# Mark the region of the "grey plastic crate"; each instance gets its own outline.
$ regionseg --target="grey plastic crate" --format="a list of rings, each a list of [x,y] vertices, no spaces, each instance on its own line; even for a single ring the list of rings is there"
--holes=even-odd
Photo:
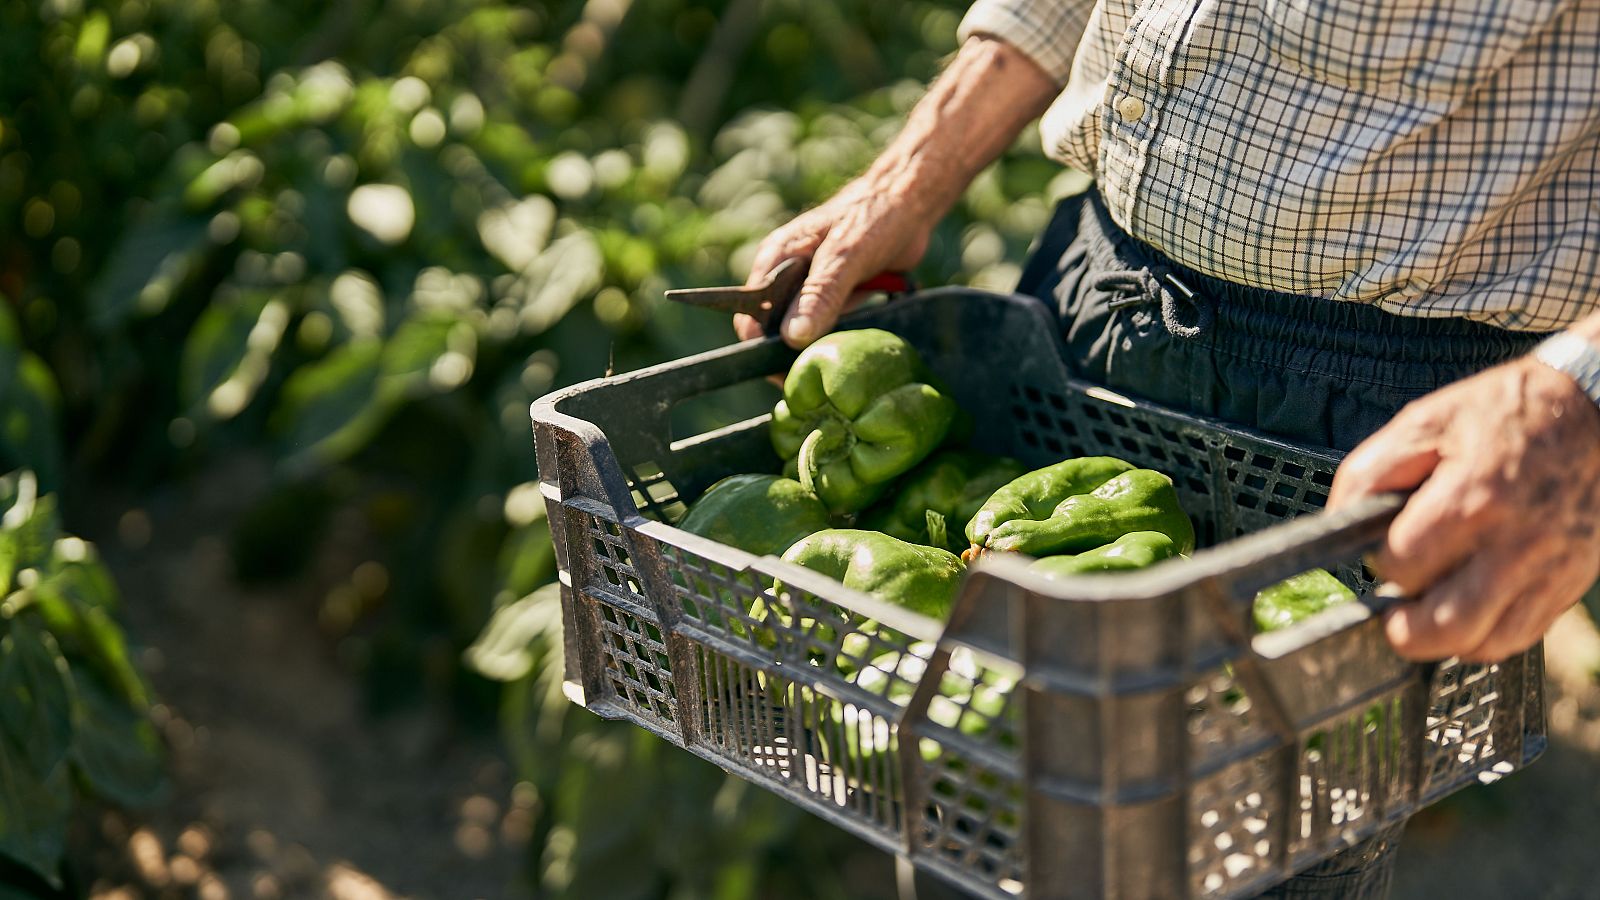
[[[909,339],[975,417],[973,444],[1039,465],[1078,455],[1109,454],[1171,474],[1206,550],[1145,572],[1044,582],[1014,558],[987,559],[970,573],[947,625],[901,610],[771,557],[759,558],[671,527],[685,502],[728,473],[777,470],[763,416],[673,440],[668,420],[677,403],[786,370],[794,353],[776,341],[743,344],[556,392],[532,407],[541,476],[561,572],[569,698],[604,716],[632,721],[979,896],[1053,898],[1242,897],[1261,891],[1464,785],[1496,779],[1534,759],[1546,746],[1540,647],[1498,665],[1409,665],[1389,651],[1358,558],[1378,540],[1399,501],[1383,497],[1337,515],[1321,513],[1338,456],[1119,397],[1067,377],[1049,314],[1033,299],[943,288],[855,316],[848,325],[884,327]],[[1334,609],[1283,632],[1252,638],[1248,602],[1258,589],[1315,565],[1326,565],[1363,593],[1364,603]]]

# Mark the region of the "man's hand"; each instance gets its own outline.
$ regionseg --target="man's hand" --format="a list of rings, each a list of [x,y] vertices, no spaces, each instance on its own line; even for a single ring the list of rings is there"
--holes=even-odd
[[[809,272],[782,325],[782,336],[793,346],[802,347],[825,335],[839,317],[865,298],[852,292],[855,286],[883,270],[907,270],[915,266],[925,252],[938,215],[925,208],[912,179],[869,170],[823,204],[808,211],[773,232],[759,244],[747,284],[757,285],[773,267],[788,258],[810,258]],[[734,329],[743,340],[761,336],[761,324],[750,315],[735,315]]]
[[[1372,562],[1379,575],[1413,599],[1388,611],[1385,631],[1397,651],[1410,659],[1429,660],[1457,656],[1472,662],[1496,662],[1535,644],[1559,615],[1576,602],[1600,574],[1600,409],[1566,376],[1527,357],[1493,368],[1416,400],[1348,455],[1336,474],[1328,506],[1337,507],[1369,493],[1414,490]]]
[[[782,259],[810,259],[809,273],[782,326],[782,336],[792,346],[803,347],[827,333],[846,309],[862,298],[851,296],[856,285],[881,271],[910,269],[925,253],[932,230],[978,173],[998,156],[1057,93],[1059,87],[1032,60],[1005,42],[979,36],[968,39],[955,59],[910,114],[906,126],[866,172],[825,203],[805,213],[768,236],[758,247],[747,284],[758,284]],[[761,336],[761,327],[752,317],[735,316],[735,330],[744,340]]]

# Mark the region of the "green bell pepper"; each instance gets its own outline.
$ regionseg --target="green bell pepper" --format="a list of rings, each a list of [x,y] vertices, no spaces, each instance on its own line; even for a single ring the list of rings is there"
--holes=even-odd
[[[1259,632],[1266,633],[1288,628],[1328,608],[1357,600],[1357,595],[1325,569],[1318,568],[1303,572],[1261,590],[1254,599],[1252,610],[1254,622]],[[1306,750],[1326,753],[1333,745],[1353,754],[1360,753],[1362,745],[1373,746],[1369,736],[1385,730],[1397,733],[1400,724],[1400,700],[1396,698],[1387,702],[1374,704],[1366,709],[1359,722],[1347,721],[1330,731],[1317,731],[1307,737]],[[1398,740],[1377,743],[1388,745],[1392,762],[1398,763]]]
[[[1181,555],[1194,551],[1194,525],[1181,508],[1170,477],[1149,469],[1137,469],[1123,461],[1108,457],[1090,457],[1069,460],[1026,474],[997,491],[968,524],[967,533],[973,545],[968,556],[987,551],[1017,552],[1040,557],[1094,549],[1133,531],[1158,531],[1170,537]]]
[[[851,529],[830,529],[813,534],[792,545],[783,555],[782,559],[836,579],[846,586],[925,615],[942,619],[948,616],[966,568],[958,557],[946,550],[913,544],[876,532]]]
[[[935,455],[912,472],[901,485],[896,496],[871,510],[862,518],[862,527],[880,531],[909,542],[946,548],[958,553],[969,546],[960,533],[949,534],[942,540],[935,540],[933,533],[939,526],[930,522],[929,511],[936,513],[947,529],[958,529],[964,526],[995,491],[1027,471],[1021,463],[1013,459],[966,450],[950,450]]]
[[[1110,544],[1080,554],[1047,557],[1032,564],[1029,569],[1051,579],[1074,575],[1117,572],[1143,569],[1163,560],[1178,556],[1178,545],[1166,534],[1149,530],[1128,533]]]
[[[690,508],[678,524],[679,528],[758,555],[778,555],[809,534],[829,528],[831,524],[828,510],[816,496],[794,480],[766,474],[732,475],[715,483]]]
[[[802,350],[785,379],[783,396],[774,409],[770,432],[774,448],[786,462],[784,472],[814,491],[833,514],[856,513],[871,504],[896,477],[911,469],[943,441],[957,414],[957,403],[929,382],[931,378],[914,348],[898,336],[877,328],[832,333]]]
[[[1330,607],[1354,601],[1358,598],[1353,591],[1325,569],[1317,568],[1299,574],[1262,590],[1254,598],[1252,612],[1257,629],[1264,633],[1286,628]]]

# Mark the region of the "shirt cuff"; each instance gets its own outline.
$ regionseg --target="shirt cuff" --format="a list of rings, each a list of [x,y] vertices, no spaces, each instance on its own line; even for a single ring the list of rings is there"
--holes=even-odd
[[[985,35],[1004,41],[1028,57],[1059,85],[1065,85],[1070,74],[1073,59],[1084,32],[1093,3],[1068,0],[978,0],[969,8],[958,29],[958,37],[962,42],[974,35]]]

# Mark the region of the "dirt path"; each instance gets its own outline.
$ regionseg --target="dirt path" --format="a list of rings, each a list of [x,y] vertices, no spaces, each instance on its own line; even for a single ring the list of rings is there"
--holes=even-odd
[[[106,504],[95,538],[124,592],[130,631],[161,702],[157,717],[172,749],[173,789],[170,804],[143,817],[104,816],[89,880],[95,898],[186,897],[221,900],[328,897],[338,899],[517,897],[530,800],[516,793],[493,736],[454,733],[446,715],[424,709],[378,721],[365,714],[359,684],[332,658],[331,643],[316,625],[319,598],[359,562],[360,531],[337,523],[308,576],[275,588],[243,590],[233,581],[225,541],[229,523],[266,482],[264,468],[241,460],[131,505]]]

